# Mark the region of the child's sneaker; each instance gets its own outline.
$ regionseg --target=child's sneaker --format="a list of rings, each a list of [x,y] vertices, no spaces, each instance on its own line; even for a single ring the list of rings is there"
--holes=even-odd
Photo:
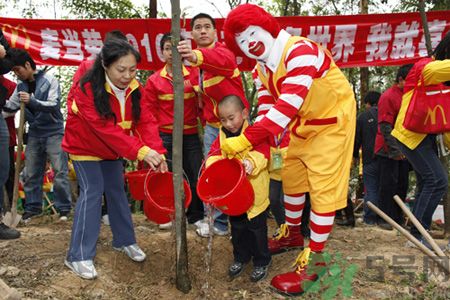
[[[202,224],[205,223],[203,219],[199,220],[194,223],[191,224],[194,225],[197,230],[199,228],[202,227]]]
[[[200,237],[202,237],[206,238],[210,236],[209,226],[206,222],[198,221],[195,223],[197,227],[196,232]]]
[[[276,238],[280,233],[280,228],[279,227],[277,228],[276,229],[273,235],[272,234],[272,238]]]
[[[68,216],[70,212],[71,211],[61,211],[59,214],[60,218],[59,219],[60,221],[64,221],[64,222],[68,220]]]
[[[33,218],[40,215],[40,213],[28,212],[26,211],[22,216],[21,222],[26,224],[30,222],[32,218]]]
[[[266,266],[255,266],[250,276],[250,280],[253,282],[257,282],[261,280],[266,278],[268,274],[268,269],[271,263],[270,261]]]
[[[235,262],[229,267],[228,272],[229,277],[233,279],[234,278],[240,275],[244,269],[245,264],[240,262]]]
[[[213,233],[216,235],[220,236],[224,236],[228,235],[228,230],[222,230],[214,226],[213,227]]]

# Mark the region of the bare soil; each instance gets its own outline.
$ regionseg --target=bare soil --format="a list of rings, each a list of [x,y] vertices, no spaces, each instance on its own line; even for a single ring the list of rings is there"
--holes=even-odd
[[[286,298],[270,290],[270,280],[275,275],[292,270],[292,264],[298,252],[292,251],[274,256],[268,278],[257,284],[250,282],[249,277],[252,268],[249,265],[241,276],[232,281],[228,280],[227,269],[232,260],[232,247],[228,237],[214,237],[213,242],[211,272],[207,273],[206,258],[208,240],[197,236],[191,227],[187,231],[189,262],[189,273],[192,285],[191,291],[186,295],[175,288],[175,250],[174,233],[170,231],[161,231],[141,214],[134,214],[135,229],[139,245],[148,254],[148,259],[142,263],[131,262],[124,254],[113,250],[111,244],[112,235],[109,226],[102,225],[95,262],[99,277],[95,280],[83,280],[72,273],[63,263],[69,243],[71,228],[71,220],[64,222],[57,220],[50,216],[44,216],[34,219],[28,224],[19,228],[22,234],[20,239],[12,241],[0,241],[0,277],[10,286],[21,292],[25,299],[282,299]],[[450,299],[450,280],[433,276],[426,280],[424,274],[424,256],[418,249],[406,247],[406,239],[394,231],[387,231],[374,227],[364,227],[358,226],[354,229],[335,226],[327,246],[327,251],[333,256],[342,255],[341,265],[343,270],[351,264],[358,265],[358,271],[352,281],[352,299]],[[325,298],[325,286],[320,294],[306,294],[301,298],[312,299]],[[367,257],[380,256],[373,267],[367,265]],[[269,220],[270,232],[274,231],[274,220]],[[401,262],[407,268],[402,271],[397,267]],[[342,299],[343,295],[340,290],[335,298]],[[446,244],[444,240],[437,240],[442,245]]]

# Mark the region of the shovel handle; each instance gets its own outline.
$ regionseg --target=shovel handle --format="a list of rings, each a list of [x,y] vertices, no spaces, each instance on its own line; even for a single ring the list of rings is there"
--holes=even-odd
[[[409,218],[414,225],[419,231],[425,239],[429,242],[433,249],[439,256],[444,257],[446,256],[439,246],[438,246],[434,240],[417,219],[412,213],[406,206],[398,195],[394,195],[394,197],[393,198],[403,211]]]
[[[450,269],[448,265],[443,262],[441,258],[432,251],[425,246],[417,239],[405,229],[394,221],[394,220],[387,215],[372,203],[369,200],[367,203],[368,207],[388,223],[395,228],[424,253],[436,262],[436,263],[446,274],[450,274]]]
[[[14,182],[13,199],[12,203],[11,212],[13,220],[16,218],[17,212],[17,203],[19,195],[19,182],[20,168],[22,160],[23,144],[24,125],[25,113],[25,103],[21,102],[20,105],[19,121],[18,138],[17,154],[16,159],[15,167]]]

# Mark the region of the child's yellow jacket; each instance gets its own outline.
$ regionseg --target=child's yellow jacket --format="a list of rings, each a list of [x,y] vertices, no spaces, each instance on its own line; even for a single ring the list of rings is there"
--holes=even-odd
[[[252,162],[254,168],[251,174],[247,175],[254,190],[255,198],[254,205],[247,211],[248,219],[251,219],[257,216],[266,210],[269,205],[269,174],[267,166],[268,165],[269,149],[269,143],[263,143],[246,153],[242,158],[238,157],[239,160],[247,159]],[[206,168],[214,162],[221,159],[227,159],[226,154],[220,150],[221,141],[225,140],[227,137],[221,127],[219,135],[212,145],[206,162]],[[249,124],[245,121],[242,130],[244,130]]]

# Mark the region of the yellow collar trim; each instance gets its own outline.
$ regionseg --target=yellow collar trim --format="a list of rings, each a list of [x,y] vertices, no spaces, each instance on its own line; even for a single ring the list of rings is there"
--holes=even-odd
[[[170,80],[172,80],[172,76],[171,78],[168,73],[166,67],[167,69],[167,63],[161,70],[160,75],[161,77],[166,78]],[[186,68],[184,64],[182,64],[182,72],[184,77],[188,76],[190,73],[188,69]]]

